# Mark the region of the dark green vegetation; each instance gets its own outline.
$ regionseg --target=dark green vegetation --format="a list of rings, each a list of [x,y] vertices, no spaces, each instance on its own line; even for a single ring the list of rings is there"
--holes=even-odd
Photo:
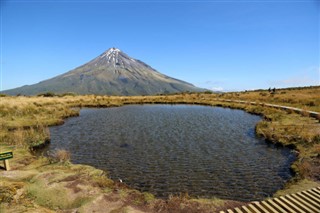
[[[314,111],[320,112],[320,87],[295,90],[284,90],[272,94],[267,91],[218,94],[183,94],[167,96],[148,96],[124,97],[94,96],[34,97],[1,97],[0,108],[1,121],[0,138],[1,151],[6,146],[10,146],[14,152],[14,157],[11,161],[12,172],[0,171],[1,185],[0,190],[1,210],[8,212],[15,212],[19,211],[44,212],[72,209],[85,212],[88,208],[96,210],[97,212],[108,209],[118,212],[133,212],[138,210],[144,212],[184,212],[191,211],[213,212],[225,207],[230,207],[238,203],[218,200],[194,200],[185,195],[178,197],[172,197],[167,201],[155,199],[149,194],[145,194],[129,189],[124,185],[111,181],[102,171],[86,166],[69,164],[67,153],[54,154],[52,159],[32,156],[28,149],[45,143],[50,137],[47,126],[61,124],[64,118],[78,115],[79,107],[100,107],[121,106],[125,104],[162,103],[170,104],[176,103],[199,104],[243,109],[249,112],[263,115],[264,119],[257,125],[256,132],[265,137],[272,143],[293,147],[297,153],[297,160],[292,167],[296,174],[295,178],[290,182],[283,193],[287,193],[319,185],[320,177],[320,124],[318,119],[310,118],[307,111],[300,114],[290,111],[276,109],[261,105],[251,105],[244,103],[225,102],[217,99],[246,100],[283,105],[288,105]],[[53,196],[58,194],[62,198],[68,197],[68,199],[55,200]]]
[[[79,67],[66,73],[48,80],[43,81],[33,85],[20,87],[12,90],[3,91],[3,93],[11,95],[36,95],[42,93],[56,93],[61,94],[68,93],[72,93],[84,95],[86,94],[107,95],[122,95],[126,96],[139,95],[146,95],[165,94],[189,91],[203,91],[203,89],[198,88],[189,83],[163,75],[148,65],[139,60],[130,57],[116,48],[111,48],[94,59]]]

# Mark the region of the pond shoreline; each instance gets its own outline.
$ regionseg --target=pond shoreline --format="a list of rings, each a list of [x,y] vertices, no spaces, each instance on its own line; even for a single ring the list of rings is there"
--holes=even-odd
[[[255,106],[242,103],[221,102],[213,99],[216,97],[209,95],[204,95],[192,94],[188,95],[164,96],[142,97],[113,97],[91,96],[82,96],[58,98],[24,97],[10,98],[2,98],[2,100],[8,99],[13,101],[22,99],[26,102],[27,106],[31,106],[35,101],[40,105],[35,107],[34,113],[45,113],[38,122],[34,124],[35,118],[25,123],[24,120],[17,124],[5,123],[8,127],[8,142],[10,139],[11,135],[24,131],[22,127],[30,126],[38,138],[37,127],[42,126],[44,127],[63,124],[66,118],[79,115],[79,111],[74,108],[91,107],[101,108],[110,107],[117,107],[129,104],[192,104],[210,106],[217,106],[235,109],[240,109],[253,114],[262,115],[264,119],[256,125],[256,134],[268,139],[268,143],[279,144],[282,146],[294,147],[298,155],[296,160],[292,166],[292,170],[295,172],[295,176],[287,185],[284,190],[279,190],[275,195],[281,195],[281,193],[290,193],[300,189],[319,184],[319,178],[314,171],[317,171],[319,161],[317,156],[319,156],[316,151],[319,143],[317,137],[311,138],[306,137],[309,129],[318,124],[313,124],[313,120],[305,117],[298,114],[277,109],[273,109],[262,106]],[[303,124],[298,126],[294,126],[295,123]],[[45,117],[51,112],[50,118]],[[287,122],[294,127],[288,127]],[[17,148],[22,145],[16,145],[12,142]],[[283,135],[284,130],[286,133],[285,138]],[[303,139],[297,140],[300,136]],[[299,131],[299,135],[295,134]],[[43,136],[48,137],[48,135]]]
[[[191,196],[208,198],[214,196],[226,199],[236,199],[244,201],[262,199],[264,194],[270,196],[285,183],[292,174],[289,169],[295,157],[289,149],[275,145],[269,146],[263,138],[256,136],[254,128],[261,118],[261,116],[252,115],[243,111],[211,106],[183,104],[133,104],[111,109],[99,108],[85,108],[80,114],[80,118],[69,120],[61,127],[51,127],[50,130],[53,143],[48,150],[65,149],[70,152],[74,163],[87,164],[106,171],[116,180],[120,178],[130,186],[136,189],[152,193],[158,198],[167,198],[169,194],[175,194],[187,191]],[[222,190],[220,186],[229,183],[236,183],[232,188],[226,187]],[[272,183],[267,181],[266,174],[275,179]],[[206,172],[197,171],[200,164]],[[139,171],[143,171],[145,175],[139,175]],[[273,162],[271,166],[264,161]],[[179,183],[177,188],[173,182]],[[232,172],[235,168],[239,173]],[[145,134],[139,134],[142,130]],[[85,151],[80,147],[86,147]],[[239,174],[244,177],[240,179]],[[189,173],[184,172],[189,169]],[[132,166],[131,161],[135,162]]]
[[[120,96],[121,102],[116,104],[91,104],[85,104],[81,103],[77,105],[70,107],[74,110],[76,106],[77,110],[71,114],[62,118],[59,122],[48,126],[57,126],[62,125],[66,122],[63,120],[73,117],[78,117],[80,114],[80,110],[84,108],[102,108],[119,107],[127,105],[163,104],[174,105],[182,105],[180,104],[189,105],[195,105],[216,107],[220,107],[232,109],[239,109],[254,115],[258,115],[263,117],[262,121],[270,122],[270,121],[265,114],[261,108],[272,108],[272,106],[264,103],[259,103],[252,105],[252,103],[250,102],[234,100],[220,99],[196,101],[161,101],[157,100],[149,101],[144,101],[145,97],[138,101],[127,101],[131,98],[121,98]],[[260,136],[264,137],[266,142],[277,146],[289,148],[295,150],[297,155],[300,153],[298,149],[297,145],[293,144],[288,141],[278,141],[271,137],[267,137],[259,132],[259,122],[255,127],[256,134]],[[288,187],[301,179],[295,175],[299,174],[296,164],[300,161],[298,156],[297,156],[296,160],[290,168],[293,174],[293,179],[288,183]],[[50,139],[41,144],[40,143],[38,148],[42,148],[50,143]],[[276,111],[280,110],[284,113],[287,113],[286,108],[281,109],[275,108]],[[302,110],[295,108],[298,115]],[[31,147],[31,150],[35,148],[37,149],[37,145],[36,147]],[[303,115],[300,116],[308,116],[311,114]]]

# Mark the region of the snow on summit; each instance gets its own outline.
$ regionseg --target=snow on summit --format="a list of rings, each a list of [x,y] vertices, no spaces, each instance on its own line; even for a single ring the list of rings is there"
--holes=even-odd
[[[101,55],[100,58],[106,58],[106,59],[108,63],[112,63],[114,67],[116,67],[119,61],[119,53],[122,51],[119,49],[114,47],[109,49]]]
[[[100,58],[107,57],[109,58],[113,56],[117,56],[121,50],[113,47],[113,48],[108,49],[107,51],[102,54]]]

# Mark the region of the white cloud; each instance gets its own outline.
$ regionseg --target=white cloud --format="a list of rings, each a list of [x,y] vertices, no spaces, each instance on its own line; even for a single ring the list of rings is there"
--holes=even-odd
[[[216,91],[224,91],[224,88],[220,87],[212,87],[211,90]]]

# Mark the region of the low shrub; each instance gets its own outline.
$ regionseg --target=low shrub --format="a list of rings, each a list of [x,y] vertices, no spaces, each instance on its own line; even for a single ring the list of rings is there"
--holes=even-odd
[[[313,106],[317,106],[316,105],[314,101],[310,101],[310,102],[306,104],[311,107]]]
[[[114,184],[114,182],[110,179],[103,175],[101,176],[97,176],[93,177],[93,180],[96,185],[101,188],[112,188]]]
[[[48,97],[53,97],[57,96],[55,93],[51,92],[45,92],[47,93],[42,93],[37,95],[37,96]]]
[[[50,152],[48,153],[49,161],[52,163],[68,163],[70,161],[71,157],[71,155],[69,151],[62,149],[57,149],[50,153]]]
[[[71,96],[75,96],[78,94],[71,92],[66,92],[68,93],[64,93],[58,96],[61,96],[59,97]]]
[[[309,112],[308,112],[305,110],[303,110],[303,112],[302,110],[300,114],[303,116],[308,117],[309,116]]]

